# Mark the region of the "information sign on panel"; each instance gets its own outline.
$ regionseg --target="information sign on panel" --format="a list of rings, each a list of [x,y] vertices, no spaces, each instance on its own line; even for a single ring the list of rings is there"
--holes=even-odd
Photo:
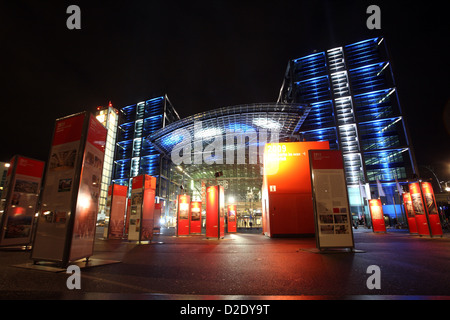
[[[354,248],[353,234],[351,223],[351,217],[349,208],[347,188],[345,180],[345,175],[341,150],[310,150],[309,153],[311,172],[311,182],[312,186],[316,229],[316,241],[318,249],[327,248]]]

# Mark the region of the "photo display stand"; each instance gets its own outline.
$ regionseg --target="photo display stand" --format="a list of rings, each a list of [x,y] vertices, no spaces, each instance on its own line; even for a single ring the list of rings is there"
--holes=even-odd
[[[372,222],[372,224],[373,232],[378,233],[386,233],[386,227],[384,217],[382,204],[381,199],[371,199],[367,202],[369,202],[369,209]]]
[[[127,202],[127,196],[128,188],[129,187],[115,184],[113,184],[108,187],[108,193],[106,209],[107,216],[109,217],[109,220],[107,228],[108,235],[106,236],[110,239],[122,239],[124,236],[124,231],[125,217]]]
[[[133,178],[132,180],[131,201],[129,213],[128,240],[133,241],[138,241],[140,245],[144,241],[151,241],[153,237],[154,217],[155,201],[156,179],[155,177],[148,175],[141,175]]]
[[[236,205],[232,204],[227,206],[228,215],[227,220],[228,232],[233,233],[237,232],[237,228],[236,224],[237,220],[236,213]]]
[[[83,112],[56,120],[42,195],[38,221],[34,238],[31,258],[35,263],[48,261],[56,263],[62,267],[66,267],[71,262],[92,256],[94,248],[95,233],[102,172],[107,130],[93,115],[87,112]]]
[[[349,202],[342,154],[340,150],[309,150],[310,167],[316,231],[316,245],[319,250],[340,248],[354,250],[354,243]]]
[[[407,193],[403,193],[403,202],[407,218],[408,226],[410,234],[418,234],[418,232],[417,225],[413,208],[411,196],[409,192],[405,192]]]
[[[185,194],[180,194],[179,196],[178,194],[177,209],[177,224],[176,235],[179,236],[189,235],[190,231],[190,222],[189,224],[190,218],[190,196]]]
[[[208,187],[206,191],[206,238],[211,239],[219,239],[224,238],[225,233],[224,226],[225,207],[224,203],[224,189],[222,185],[217,185]]]
[[[201,216],[202,202],[198,201],[191,201],[190,210],[190,234],[200,234],[201,232]]]
[[[17,155],[11,159],[9,168],[7,172],[5,189],[2,198],[0,221],[0,247],[7,246],[26,246],[30,245],[34,219],[37,208],[45,162]]]
[[[417,182],[409,183],[409,192],[411,197],[412,205],[417,225],[418,234],[422,236],[444,236],[437,209],[433,190],[431,184],[428,182],[423,182],[419,181]]]

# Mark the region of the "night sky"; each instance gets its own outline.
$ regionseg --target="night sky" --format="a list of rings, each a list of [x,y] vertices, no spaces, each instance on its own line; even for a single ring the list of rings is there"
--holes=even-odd
[[[434,166],[441,180],[450,180],[449,90],[450,86],[449,53],[450,25],[447,12],[442,1],[224,1],[164,1],[0,1],[1,108],[0,119],[0,161],[8,161],[16,154],[47,161],[54,124],[57,118],[86,110],[94,112],[97,106],[111,102],[118,108],[166,93],[181,117],[220,107],[240,104],[276,101],[288,61],[311,53],[315,50],[325,50],[377,36],[384,36],[389,47],[401,105],[405,113],[418,164]],[[77,4],[81,10],[81,30],[69,30],[66,26],[67,6]],[[368,30],[366,8],[373,3],[381,8],[381,30]]]

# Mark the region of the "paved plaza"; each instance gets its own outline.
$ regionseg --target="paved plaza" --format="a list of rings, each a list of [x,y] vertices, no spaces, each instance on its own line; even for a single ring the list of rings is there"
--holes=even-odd
[[[319,253],[316,247],[314,238],[268,238],[256,231],[243,233],[227,234],[223,240],[207,239],[202,235],[175,237],[172,229],[164,229],[148,244],[140,244],[123,240],[103,240],[98,236],[91,262],[106,264],[82,266],[81,271],[81,289],[68,290],[66,281],[70,275],[65,270],[52,267],[46,271],[27,266],[31,263],[29,250],[20,250],[16,248],[4,248],[0,250],[0,299],[78,299],[155,300],[274,299],[443,299],[450,298],[450,234],[445,232],[443,237],[432,238],[413,235],[404,230],[389,229],[386,234],[377,234],[365,228],[354,229],[355,252],[341,251]],[[367,283],[371,274],[369,266],[379,266],[380,288],[369,289]]]

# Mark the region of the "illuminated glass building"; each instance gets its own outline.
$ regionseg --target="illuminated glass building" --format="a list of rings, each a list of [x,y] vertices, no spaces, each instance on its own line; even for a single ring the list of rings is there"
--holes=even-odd
[[[105,215],[108,192],[108,188],[112,177],[115,145],[118,121],[118,110],[112,107],[111,101],[106,108],[101,106],[97,108],[96,117],[103,125],[107,130],[107,136],[105,148],[105,154],[104,159],[100,192],[99,199],[99,219],[104,219]]]
[[[203,200],[206,186],[219,183],[225,186],[227,199],[233,199],[244,219],[255,218],[260,211],[261,203],[260,198],[262,181],[261,162],[254,163],[247,156],[249,149],[256,145],[259,151],[268,139],[263,130],[279,130],[279,141],[329,141],[331,149],[342,149],[352,214],[368,214],[367,208],[363,206],[363,193],[360,184],[367,185],[365,189],[373,199],[378,197],[377,180],[381,182],[386,197],[382,197],[384,213],[391,217],[402,216],[402,210],[396,188],[396,178],[402,183],[416,174],[416,165],[403,112],[398,99],[396,86],[385,40],[381,38],[375,38],[319,52],[289,61],[277,103],[242,105],[219,108],[180,119],[166,95],[158,97],[120,108],[112,176],[112,182],[129,186],[132,177],[143,174],[157,177],[156,193],[158,202],[164,202],[164,217],[174,216],[176,195],[186,191],[198,200]],[[245,141],[246,157],[244,163],[207,163],[211,156],[209,150],[217,142],[224,156],[235,146],[226,145],[229,130],[244,132],[250,136]],[[187,136],[190,140],[193,163],[179,165],[172,163],[171,152]],[[195,157],[202,157],[203,163],[195,163]],[[201,123],[201,128],[195,127]],[[195,146],[200,146],[198,152]]]
[[[400,105],[385,39],[379,37],[315,53],[289,61],[278,101],[286,103],[305,103],[311,105],[311,110],[300,131],[302,138],[306,141],[329,140],[331,148],[343,150],[347,183],[350,193],[350,205],[359,211],[360,201],[359,182],[370,184],[372,197],[378,197],[376,179],[380,181],[386,196],[383,200],[385,204],[400,203],[396,195],[395,180],[404,181],[416,174],[416,165],[403,112]],[[392,216],[401,213],[400,206],[386,206],[385,211]]]
[[[170,164],[167,159],[163,159],[159,151],[154,148],[146,138],[147,136],[173,122],[180,119],[179,116],[166,95],[164,95],[120,108],[119,113],[119,119],[117,133],[117,140],[115,146],[114,167],[112,175],[112,182],[117,184],[130,186],[131,179],[137,175],[146,174],[156,177],[157,181],[156,195],[163,198],[168,194]]]
[[[302,104],[261,103],[223,107],[192,115],[181,120],[174,122],[162,129],[150,134],[147,138],[171,165],[168,173],[171,182],[167,196],[168,204],[164,213],[165,220],[173,219],[176,212],[175,200],[179,193],[186,192],[191,195],[193,200],[202,201],[203,210],[206,206],[206,190],[208,186],[219,184],[224,187],[225,195],[225,204],[235,204],[237,209],[237,227],[243,227],[251,222],[254,227],[261,227],[261,191],[263,180],[262,171],[264,146],[266,142],[293,141],[298,141],[299,137],[298,133],[310,109],[309,107]],[[177,156],[183,153],[183,161],[177,161]]]

